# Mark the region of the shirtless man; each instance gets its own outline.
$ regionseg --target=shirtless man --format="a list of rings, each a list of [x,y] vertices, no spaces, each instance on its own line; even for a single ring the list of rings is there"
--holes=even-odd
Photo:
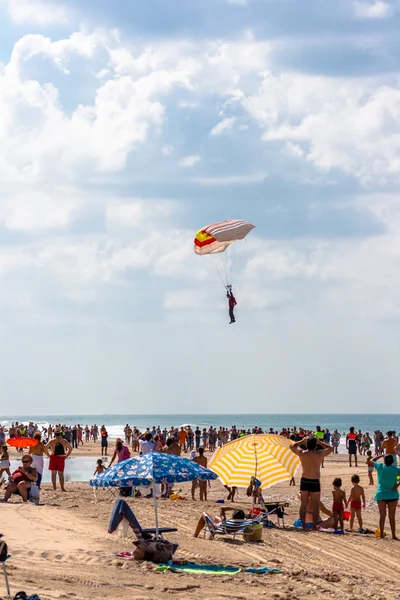
[[[60,430],[56,429],[54,433],[56,439],[52,439],[45,447],[45,451],[50,455],[49,468],[51,472],[51,477],[53,489],[56,490],[56,485],[57,473],[58,473],[61,490],[65,493],[64,478],[65,460],[69,457],[72,452],[72,447],[69,442],[62,438]]]
[[[302,477],[300,483],[300,493],[301,497],[300,516],[302,523],[303,530],[307,531],[306,522],[306,516],[307,504],[310,497],[312,502],[313,520],[312,529],[316,529],[319,517],[320,497],[320,473],[321,465],[325,457],[333,452],[333,448],[321,440],[317,440],[313,435],[305,440],[302,440],[291,445],[290,450],[299,456],[302,466]],[[299,447],[306,441],[307,449],[303,450]],[[317,445],[323,449],[317,451]]]
[[[199,455],[194,457],[192,461],[206,468],[208,463],[207,459],[204,455],[204,450],[201,446],[198,450]],[[200,501],[207,501],[207,481],[199,480]],[[192,482],[192,499],[195,500],[195,491],[197,482],[196,480]]]
[[[385,455],[392,454],[394,459],[394,464],[397,465],[397,459],[396,448],[398,444],[398,439],[394,433],[392,432],[394,431],[389,431],[386,433],[386,437],[387,436],[382,443],[381,448],[382,451],[385,451]]]

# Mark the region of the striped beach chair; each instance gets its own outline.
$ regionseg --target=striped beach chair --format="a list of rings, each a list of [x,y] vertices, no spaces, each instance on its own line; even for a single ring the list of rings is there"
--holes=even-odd
[[[266,516],[262,514],[254,518],[242,520],[232,519],[228,519],[216,525],[207,513],[203,513],[205,525],[204,530],[204,538],[208,532],[212,539],[215,539],[215,535],[231,535],[234,539],[237,534],[243,534],[243,533],[256,525],[260,525],[265,517]]]

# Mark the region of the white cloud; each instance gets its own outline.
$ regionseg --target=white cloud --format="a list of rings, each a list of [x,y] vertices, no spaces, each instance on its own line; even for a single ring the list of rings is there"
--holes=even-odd
[[[67,190],[55,188],[51,191],[24,188],[22,192],[19,185],[19,191],[3,189],[0,198],[0,224],[10,230],[29,231],[42,231],[50,229],[66,228],[77,214],[82,211],[85,205],[84,197],[75,190]]]
[[[201,157],[198,155],[190,155],[180,159],[179,164],[179,166],[186,168],[190,168],[201,162]]]
[[[167,292],[164,302],[164,307],[168,310],[177,310],[188,309],[192,310],[205,309],[209,303],[209,299],[204,291],[194,290],[178,290],[178,291]]]
[[[229,131],[232,130],[233,127],[236,121],[236,117],[229,117],[231,118],[226,118],[221,121],[216,125],[213,127],[210,133],[213,136],[217,136]]]
[[[257,172],[255,173],[235,174],[223,176],[207,177],[208,176],[200,177],[194,177],[190,178],[190,181],[205,186],[220,186],[243,185],[247,185],[256,184],[261,182],[267,177],[266,173]]]
[[[324,171],[337,168],[354,175],[363,182],[380,182],[397,177],[400,172],[400,87],[396,84],[388,85],[375,78],[354,80],[346,78],[318,76],[295,73],[286,73],[276,76],[266,71],[256,94],[241,98],[242,105],[264,129],[263,139],[268,142],[280,141],[284,143],[301,144],[304,159]]]
[[[283,150],[283,153],[289,156],[294,157],[302,157],[304,154],[304,152],[298,144],[294,144],[291,142],[287,142]]]
[[[46,27],[52,25],[65,25],[69,23],[69,13],[67,7],[60,3],[50,2],[46,2],[38,0],[8,0],[8,9],[11,20],[18,25],[29,24],[33,24]]]
[[[394,13],[394,7],[390,3],[383,0],[355,0],[353,3],[354,12],[357,19],[382,19],[387,18]]]
[[[156,222],[160,220],[167,220],[177,209],[177,203],[168,200],[140,199],[133,199],[129,202],[123,201],[114,201],[107,204],[106,211],[106,221],[108,226],[127,227],[129,228],[147,226],[152,222]]]
[[[161,152],[164,156],[168,156],[170,155],[174,152],[174,148],[173,146],[168,144],[169,145],[165,145],[161,150]]]

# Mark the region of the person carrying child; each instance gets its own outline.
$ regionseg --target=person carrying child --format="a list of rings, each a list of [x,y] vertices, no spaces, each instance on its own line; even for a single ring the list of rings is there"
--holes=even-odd
[[[368,473],[369,481],[369,485],[374,485],[374,481],[373,477],[374,467],[368,464],[368,461],[370,461],[372,457],[372,451],[369,450],[366,452],[367,458]]]
[[[341,489],[342,483],[341,478],[334,478],[333,485],[334,489],[332,491],[333,499],[332,512],[334,520],[334,528],[336,532],[338,528],[338,522],[340,522],[340,526],[343,533],[344,531],[344,507],[349,505],[348,504],[345,491]]]
[[[106,469],[106,468],[103,463],[102,459],[98,459],[96,462],[97,465],[94,474],[93,474],[94,476],[102,474]]]
[[[363,521],[362,523],[361,508],[365,509],[365,497],[364,488],[359,485],[360,479],[359,475],[354,474],[351,479],[353,485],[350,493],[349,502],[350,509],[351,513],[350,520],[350,531],[353,531],[353,527],[355,516],[357,516],[358,523],[359,525],[359,529],[362,529]]]

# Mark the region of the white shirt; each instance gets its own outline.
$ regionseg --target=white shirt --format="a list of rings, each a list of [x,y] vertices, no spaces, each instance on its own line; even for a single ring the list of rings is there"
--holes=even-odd
[[[139,440],[141,449],[142,455],[144,455],[151,452],[153,450],[154,446],[154,442],[145,440]]]

